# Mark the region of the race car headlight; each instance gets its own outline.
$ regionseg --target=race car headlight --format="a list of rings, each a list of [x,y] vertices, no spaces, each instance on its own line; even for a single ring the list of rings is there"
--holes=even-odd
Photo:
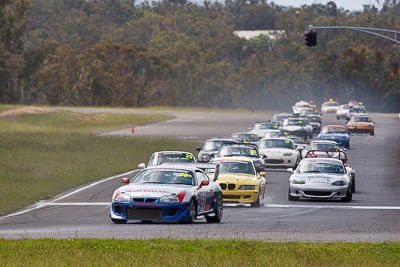
[[[292,156],[294,154],[292,153],[284,153],[283,156]]]
[[[253,190],[255,189],[255,185],[243,185],[239,186],[238,190]]]
[[[116,201],[119,202],[128,202],[128,204],[131,200],[131,199],[130,195],[126,194],[122,194],[124,193],[120,194],[116,197]]]
[[[343,186],[347,184],[345,181],[336,181],[334,182],[330,185],[339,186]]]
[[[160,198],[159,202],[164,203],[179,203],[180,201],[177,195],[165,195]]]
[[[290,182],[293,184],[305,184],[305,181],[301,180],[298,180],[294,179]]]

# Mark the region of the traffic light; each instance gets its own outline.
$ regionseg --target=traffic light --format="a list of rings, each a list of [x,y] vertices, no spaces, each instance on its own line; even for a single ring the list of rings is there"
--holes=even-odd
[[[311,32],[306,33],[305,35],[305,39],[306,43],[305,44],[310,47],[318,45],[317,44],[317,33],[315,32],[309,31]]]

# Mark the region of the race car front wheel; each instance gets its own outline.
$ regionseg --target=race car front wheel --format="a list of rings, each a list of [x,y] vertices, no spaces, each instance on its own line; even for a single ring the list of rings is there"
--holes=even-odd
[[[291,201],[295,201],[299,199],[300,198],[291,195],[290,193],[290,189],[289,188],[288,196],[288,200]]]
[[[257,201],[256,201],[252,203],[251,202],[251,207],[261,207],[262,199],[261,201],[262,196],[261,195],[261,190],[258,195]]]
[[[342,198],[341,201],[344,202],[350,202],[352,199],[352,192],[350,187],[349,186],[347,193],[346,192],[346,197]]]
[[[205,216],[207,222],[210,223],[220,223],[221,219],[222,221],[223,211],[223,199],[221,194],[219,197],[218,195],[217,201],[215,205],[215,211],[214,209],[215,216]]]
[[[184,223],[191,224],[195,221],[196,215],[196,208],[195,201],[192,199],[190,202],[188,209],[188,215],[185,221],[183,221]]]

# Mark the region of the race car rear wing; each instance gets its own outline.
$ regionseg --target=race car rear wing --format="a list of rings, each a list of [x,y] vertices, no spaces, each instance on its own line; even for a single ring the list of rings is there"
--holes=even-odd
[[[344,164],[347,163],[348,159],[347,153],[342,150],[309,150],[305,156],[304,158],[333,158],[341,160]]]

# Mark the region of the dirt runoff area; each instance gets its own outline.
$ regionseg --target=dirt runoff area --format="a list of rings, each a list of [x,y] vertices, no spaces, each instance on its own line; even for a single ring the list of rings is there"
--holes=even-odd
[[[36,107],[31,107],[27,106],[27,107],[18,108],[1,112],[0,113],[0,118],[18,116],[16,115],[27,114],[39,114],[52,112],[52,110],[46,108]]]

